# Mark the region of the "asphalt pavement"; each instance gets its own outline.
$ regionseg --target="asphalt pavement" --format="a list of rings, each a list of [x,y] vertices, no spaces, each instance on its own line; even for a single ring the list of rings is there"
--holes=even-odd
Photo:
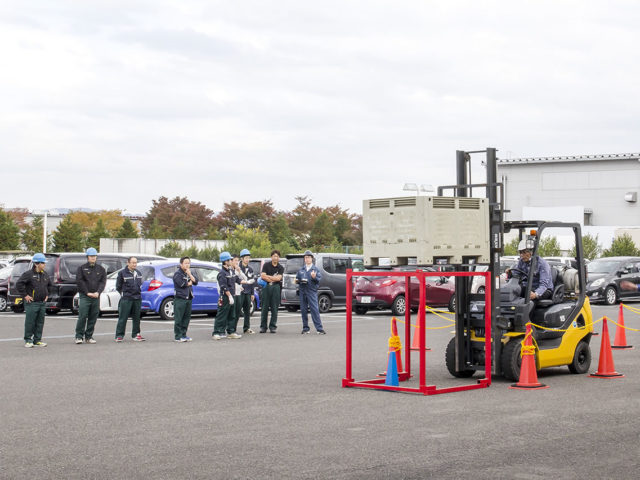
[[[129,333],[124,343],[114,344],[115,316],[98,319],[95,345],[73,344],[75,318],[70,315],[47,316],[44,333],[48,348],[23,348],[23,314],[0,313],[0,478],[77,479],[264,479],[387,479],[461,478],[522,479],[551,478],[569,479],[636,478],[640,460],[640,333],[627,332],[627,340],[638,348],[612,352],[616,369],[626,377],[608,380],[570,374],[565,366],[539,372],[539,379],[551,388],[529,392],[507,389],[511,382],[494,378],[491,388],[431,396],[340,387],[345,373],[345,310],[322,316],[328,335],[301,335],[300,315],[280,311],[278,334],[254,334],[238,340],[211,341],[212,318],[195,316],[189,329],[192,343],[173,343],[172,323],[146,317],[141,326],[148,342],[133,343]],[[379,312],[354,317],[354,378],[366,379],[385,369],[390,313]],[[474,383],[476,379],[454,379],[445,371],[444,348],[451,336],[450,328],[428,332],[427,382],[440,387]],[[601,336],[592,338],[592,373],[597,367]],[[616,307],[593,307],[596,319],[605,314],[617,320]],[[626,325],[639,329],[640,316],[626,312]],[[428,314],[427,325],[440,326],[447,321]],[[411,359],[414,372],[418,369],[418,354]],[[259,324],[258,312],[253,316],[252,326]]]

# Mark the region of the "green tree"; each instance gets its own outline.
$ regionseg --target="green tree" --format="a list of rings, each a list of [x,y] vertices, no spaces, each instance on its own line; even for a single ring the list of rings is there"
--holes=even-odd
[[[149,228],[145,234],[145,238],[153,239],[157,239],[164,238],[165,234],[159,223],[157,218],[154,218]]]
[[[189,227],[188,222],[183,219],[179,219],[177,223],[173,228],[170,233],[169,238],[176,239],[187,239],[192,238],[191,231]]]
[[[292,240],[292,234],[284,214],[280,213],[273,218],[269,225],[269,239],[274,245],[281,242],[286,242],[290,243],[290,240]]]
[[[518,248],[519,240],[516,236],[508,243],[504,245],[504,255],[507,256],[517,256],[518,254]]]
[[[602,252],[602,247],[598,241],[598,235],[593,236],[588,234],[582,236],[583,249],[584,257],[589,260],[592,260],[599,257]],[[575,245],[571,250],[570,255],[575,258],[577,254]]]
[[[100,238],[110,238],[111,236],[110,232],[106,227],[102,218],[98,218],[95,226],[89,233],[86,240],[86,246],[95,248],[99,250],[100,244]]]
[[[309,235],[308,246],[327,246],[337,241],[334,235],[334,229],[330,219],[326,212],[322,212],[316,219]]]
[[[39,252],[43,252],[43,217],[38,216],[34,218],[31,224],[26,226],[22,234],[22,242],[28,251]]]
[[[137,229],[128,217],[125,217],[123,222],[117,234],[117,238],[138,238],[138,233]]]
[[[343,245],[351,244],[351,222],[346,214],[341,214],[336,217],[334,229],[336,239]]]
[[[170,258],[175,258],[181,256],[182,249],[181,245],[177,242],[168,242],[161,247],[157,253],[158,255]]]
[[[561,256],[561,251],[559,243],[556,237],[550,236],[541,239],[538,246],[538,255],[542,257],[557,256]]]
[[[270,253],[273,248],[267,233],[258,229],[248,228],[240,225],[228,234],[224,248],[227,251],[232,254],[238,253],[245,248],[250,250],[253,257],[269,257]]]
[[[83,252],[83,240],[82,227],[80,224],[73,222],[72,218],[67,215],[57,227],[53,234],[54,250],[57,252]]]
[[[11,216],[3,210],[0,210],[0,250],[17,250],[20,245],[20,233],[19,228]]]
[[[219,256],[221,252],[215,247],[205,248],[198,251],[196,257],[197,258],[204,261],[208,261],[215,262],[219,261]]]
[[[602,254],[603,257],[622,256],[636,256],[640,255],[640,252],[633,241],[632,237],[626,233],[614,238],[611,246],[609,249],[605,249]]]
[[[142,232],[146,238],[150,238],[150,232],[155,219],[164,234],[162,237],[167,238],[201,238],[205,236],[213,219],[213,211],[209,209],[204,205],[199,202],[192,202],[186,197],[176,197],[172,199],[163,196],[156,200],[152,200],[152,207],[142,221]],[[159,235],[157,229],[152,234]]]

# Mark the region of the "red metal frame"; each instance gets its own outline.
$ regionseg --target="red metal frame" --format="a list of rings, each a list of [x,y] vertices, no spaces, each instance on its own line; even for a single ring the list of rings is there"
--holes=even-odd
[[[384,276],[405,277],[405,337],[405,372],[399,372],[399,381],[407,381],[411,376],[411,342],[410,321],[411,317],[409,281],[411,277],[417,277],[420,283],[419,296],[419,305],[426,305],[426,294],[425,277],[430,276],[442,276],[443,272],[405,271],[353,272],[350,268],[347,272],[346,325],[346,374],[342,381],[342,387],[355,387],[404,392],[419,393],[430,395],[455,392],[489,387],[491,383],[491,307],[490,288],[485,288],[485,377],[477,380],[477,383],[437,389],[436,385],[426,385],[426,334],[425,321],[426,315],[425,308],[418,308],[419,344],[420,367],[419,384],[417,388],[384,385],[385,379],[379,378],[368,380],[355,381],[352,372],[352,307],[353,285],[352,278],[359,276]],[[492,280],[490,272],[446,272],[446,276],[485,276],[485,285],[489,286]]]

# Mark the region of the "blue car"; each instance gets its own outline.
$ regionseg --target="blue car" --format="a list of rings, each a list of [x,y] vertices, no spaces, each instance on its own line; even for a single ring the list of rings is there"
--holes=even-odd
[[[143,273],[142,295],[142,312],[159,314],[164,320],[173,320],[173,305],[174,293],[173,276],[179,266],[177,261],[149,261],[139,263],[137,268]],[[199,283],[193,287],[192,313],[206,313],[213,317],[217,313],[219,294],[217,280],[217,276],[221,268],[214,263],[191,260],[191,271],[197,276]],[[255,291],[250,313],[259,307],[259,297]]]

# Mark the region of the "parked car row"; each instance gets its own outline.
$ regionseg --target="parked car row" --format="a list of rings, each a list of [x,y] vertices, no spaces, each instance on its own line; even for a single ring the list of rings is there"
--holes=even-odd
[[[640,293],[636,291],[626,291],[620,288],[620,281],[626,280],[636,284],[640,283],[640,257],[604,257],[591,261],[587,266],[587,288],[586,292],[592,303],[602,302],[608,305],[612,305],[623,300],[640,300]]]

